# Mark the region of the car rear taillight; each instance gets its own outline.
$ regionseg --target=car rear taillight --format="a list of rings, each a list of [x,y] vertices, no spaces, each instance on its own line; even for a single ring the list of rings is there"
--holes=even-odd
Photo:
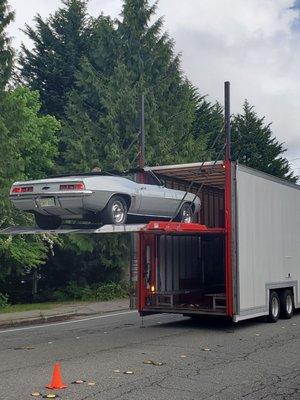
[[[66,184],[60,185],[60,190],[63,191],[73,191],[71,190],[78,191],[85,190],[85,184],[82,182],[77,182],[79,183],[70,184]]]
[[[15,194],[24,193],[29,193],[33,192],[33,187],[29,186],[25,187],[15,186],[17,187],[12,187],[11,193],[17,193]]]

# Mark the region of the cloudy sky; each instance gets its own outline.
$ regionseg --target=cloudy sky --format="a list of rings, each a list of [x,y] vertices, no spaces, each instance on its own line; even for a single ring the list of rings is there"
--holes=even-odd
[[[176,41],[176,51],[182,53],[183,69],[188,77],[200,90],[204,94],[208,94],[210,99],[222,101],[223,82],[230,79],[232,86],[232,104],[233,112],[239,112],[245,97],[253,104],[260,115],[266,115],[266,122],[273,122],[273,132],[289,149],[287,155],[296,171],[300,175],[300,0],[160,0],[157,14],[165,16],[165,27]],[[19,47],[22,41],[28,44],[21,30],[25,23],[32,24],[33,17],[37,12],[46,17],[61,5],[61,0],[8,0],[17,15],[15,21],[10,28],[10,33],[14,38],[15,47]],[[98,15],[101,11],[116,18],[120,14],[122,0],[90,0],[89,10],[92,15]]]

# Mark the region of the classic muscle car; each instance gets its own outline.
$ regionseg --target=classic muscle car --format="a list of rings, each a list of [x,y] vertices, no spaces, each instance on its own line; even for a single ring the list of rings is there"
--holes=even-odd
[[[166,188],[155,176],[147,180],[152,183],[144,184],[136,183],[131,176],[122,175],[118,176],[104,173],[93,173],[21,182],[15,182],[12,186],[10,192],[10,199],[18,209],[34,214],[37,226],[43,229],[57,229],[65,220],[80,220],[94,222],[100,222],[104,224],[125,224],[129,217],[133,219],[135,217],[146,222],[152,219],[171,219],[177,211],[176,221],[191,222],[193,214],[199,211],[201,203],[199,198],[191,193]]]

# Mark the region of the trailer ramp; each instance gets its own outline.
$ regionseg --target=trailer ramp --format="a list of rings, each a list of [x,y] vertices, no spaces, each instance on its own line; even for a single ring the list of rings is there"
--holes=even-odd
[[[123,225],[106,225],[99,227],[95,227],[91,228],[87,226],[88,227],[82,227],[67,225],[55,230],[45,230],[35,227],[10,227],[0,230],[0,235],[9,235],[13,236],[18,235],[46,234],[51,234],[55,235],[62,234],[105,234],[134,232],[138,232],[147,226],[144,224],[125,224]]]

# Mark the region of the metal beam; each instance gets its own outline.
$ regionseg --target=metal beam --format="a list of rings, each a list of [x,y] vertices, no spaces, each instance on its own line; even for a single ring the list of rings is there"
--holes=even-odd
[[[55,235],[62,234],[108,234],[117,233],[138,232],[146,226],[146,224],[126,224],[124,225],[105,225],[101,227],[97,228],[74,228],[66,226],[56,230],[44,230],[39,228],[33,227],[9,227],[0,231],[0,235],[21,235],[44,234],[51,234]]]
[[[225,110],[225,127],[226,141],[225,156],[225,160],[230,161],[231,161],[231,125],[230,104],[230,82],[226,81],[224,85],[225,102],[224,106]]]

